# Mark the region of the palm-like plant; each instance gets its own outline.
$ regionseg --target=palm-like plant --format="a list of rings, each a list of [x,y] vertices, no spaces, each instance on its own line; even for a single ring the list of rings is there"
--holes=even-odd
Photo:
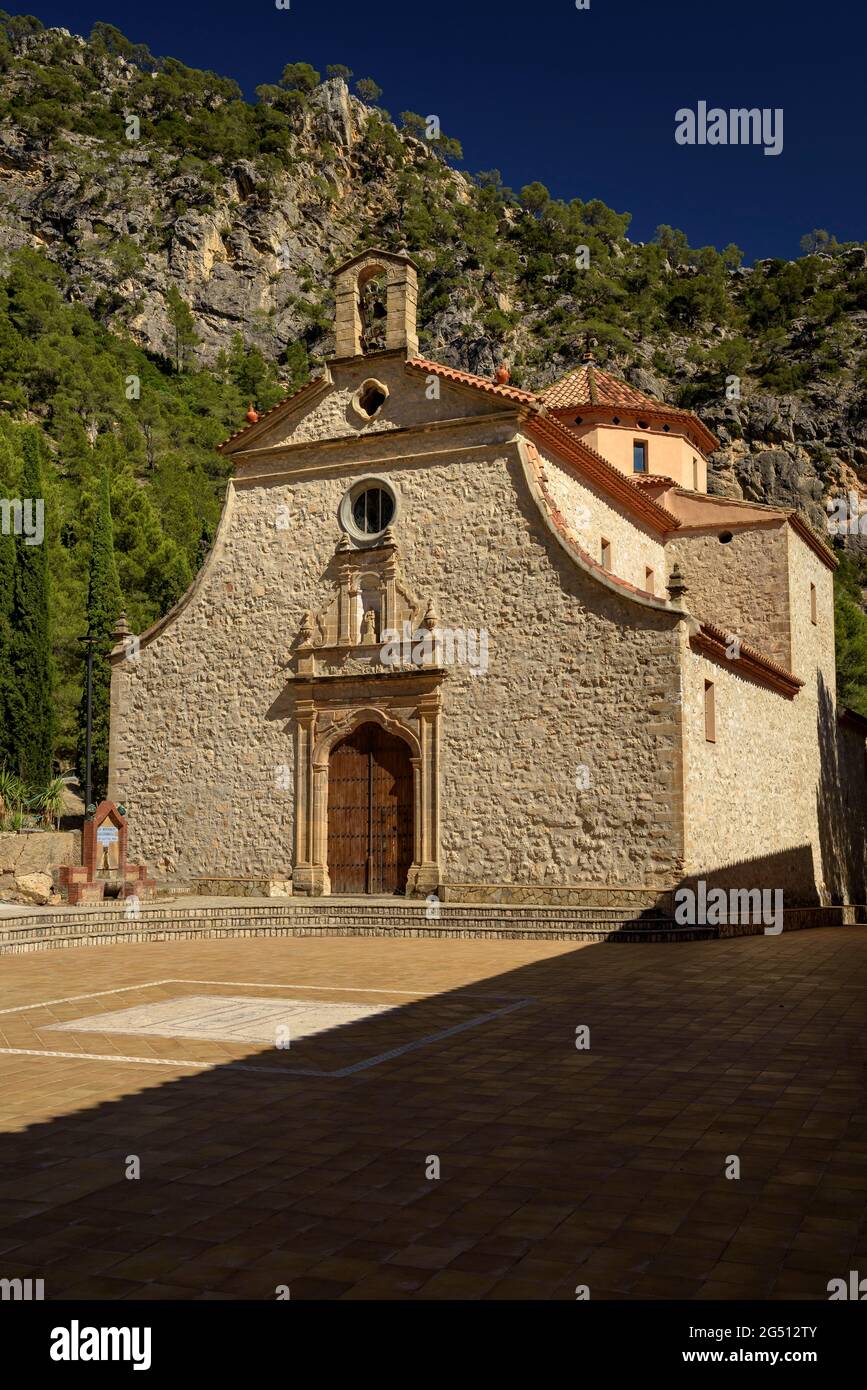
[[[23,806],[27,796],[27,790],[20,778],[4,765],[0,770],[0,828],[7,829],[20,829],[20,824],[12,824],[12,820],[20,820],[23,824]]]
[[[65,787],[62,778],[56,776],[47,785],[30,799],[29,806],[40,814],[44,824],[49,825],[53,823],[55,828],[64,812],[66,804],[65,799]]]

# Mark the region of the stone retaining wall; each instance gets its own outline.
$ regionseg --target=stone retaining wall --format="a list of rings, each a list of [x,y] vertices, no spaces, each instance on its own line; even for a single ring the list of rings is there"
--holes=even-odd
[[[0,833],[0,901],[48,903],[54,894],[58,867],[81,863],[81,833],[77,831],[36,831],[24,833]]]

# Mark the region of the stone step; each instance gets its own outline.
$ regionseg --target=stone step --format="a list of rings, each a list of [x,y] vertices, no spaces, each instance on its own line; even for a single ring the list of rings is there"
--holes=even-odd
[[[309,935],[327,935],[531,939],[634,942],[691,941],[713,938],[718,934],[712,927],[682,927],[667,919],[635,919],[588,914],[587,909],[558,909],[547,911],[531,908],[479,911],[475,908],[442,910],[436,919],[430,920],[422,907],[393,911],[390,904],[340,908],[313,906],[275,911],[265,906],[201,909],[143,910],[135,917],[126,917],[122,911],[53,914],[4,920],[0,926],[0,954],[17,954],[30,950],[154,940]]]
[[[458,922],[466,920],[518,920],[653,924],[668,920],[661,914],[643,914],[639,916],[625,909],[516,905],[440,905],[433,909],[422,903],[334,904],[275,903],[248,905],[239,902],[237,906],[184,908],[141,905],[135,919],[152,922],[174,920],[179,916],[216,920],[243,914],[246,918],[269,920],[293,920],[299,918],[346,920],[378,919],[386,915],[393,921]],[[117,907],[108,908],[103,904],[87,913],[89,923],[113,922],[126,919],[128,912],[120,902]],[[38,921],[47,925],[61,925],[84,917],[68,908],[51,913],[39,913]],[[35,914],[0,919],[5,924],[21,924],[34,919]]]

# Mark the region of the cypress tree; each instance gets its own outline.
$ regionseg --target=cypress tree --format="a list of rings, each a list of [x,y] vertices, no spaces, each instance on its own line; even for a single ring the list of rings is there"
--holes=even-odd
[[[93,532],[89,569],[87,608],[88,633],[96,638],[93,650],[92,749],[93,796],[96,803],[105,797],[108,783],[108,768],[111,668],[109,659],[116,622],[123,606],[114,549],[113,527],[108,473],[104,465],[99,473],[98,502]],[[85,679],[79,711],[78,730],[78,769],[83,789],[85,776],[86,732],[86,683]]]
[[[4,766],[17,774],[18,762],[14,747],[12,649],[12,619],[14,595],[15,545],[11,504],[19,495],[18,486],[19,460],[12,442],[4,430],[0,437],[0,504],[7,503],[0,518],[0,769]]]
[[[26,510],[24,526],[15,539],[15,565],[11,619],[11,662],[12,684],[10,695],[13,755],[17,765],[14,769],[27,785],[36,789],[44,788],[51,778],[54,736],[53,673],[49,619],[49,588],[47,550],[44,534],[44,497],[39,432],[31,428],[24,433],[20,493]],[[42,534],[35,528],[38,521]]]

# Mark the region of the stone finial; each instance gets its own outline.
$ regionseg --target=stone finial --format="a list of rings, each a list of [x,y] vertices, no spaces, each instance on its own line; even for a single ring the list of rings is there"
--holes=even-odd
[[[503,363],[497,370],[495,376],[495,383],[502,386],[510,384],[510,370],[507,364]]]
[[[678,563],[675,563],[668,580],[666,587],[671,603],[682,607],[684,596],[689,590]]]
[[[113,640],[115,645],[124,641],[124,639],[130,636],[131,632],[125,612],[121,612],[116,621],[113,633]]]
[[[431,631],[438,627],[439,623],[439,618],[436,609],[434,600],[432,598],[428,603],[424,617],[422,620],[422,626],[428,630]]]
[[[308,646],[312,644],[314,619],[312,610],[308,610],[304,615],[298,637],[298,642],[300,646]]]
[[[336,549],[339,552],[351,551],[351,544],[347,535],[344,531],[339,537]]]
[[[250,401],[245,417],[249,424],[257,423],[260,417],[258,412],[255,409],[252,403]]]

